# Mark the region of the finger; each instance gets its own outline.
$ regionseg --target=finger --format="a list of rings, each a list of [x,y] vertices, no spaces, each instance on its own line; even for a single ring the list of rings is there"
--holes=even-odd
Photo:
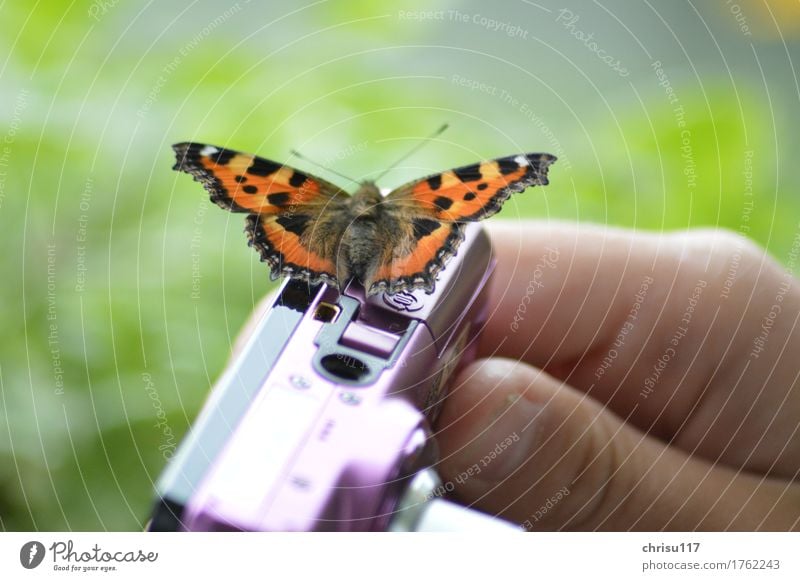
[[[529,222],[522,227],[514,223],[498,222],[489,228],[498,261],[491,285],[491,297],[495,306],[484,333],[483,345],[485,355],[495,351],[492,347],[502,342],[501,355],[516,358],[525,358],[532,364],[556,368],[582,361],[587,353],[592,353],[612,343],[622,323],[633,310],[638,319],[630,341],[638,342],[649,337],[648,328],[660,322],[659,315],[681,313],[680,301],[670,300],[676,289],[692,289],[700,277],[709,278],[709,260],[715,256],[709,238],[702,233],[668,236],[588,225]]]
[[[461,373],[443,411],[437,436],[442,451],[441,473],[446,485],[461,501],[522,524],[525,528],[552,530],[789,530],[800,522],[800,492],[787,481],[763,479],[694,458],[636,430],[595,401],[537,369],[521,363],[502,359],[476,361]]]
[[[500,223],[489,227],[499,262],[491,283],[492,308],[481,343],[481,354],[520,358],[600,400],[640,428],[668,439],[680,433],[682,444],[711,458],[724,457],[750,468],[768,469],[780,453],[783,456],[773,468],[785,475],[800,468],[800,446],[795,419],[800,408],[796,366],[790,354],[800,349],[800,295],[780,267],[747,239],[722,231],[694,231],[665,235],[580,225],[528,223],[524,225]],[[764,319],[772,312],[779,298],[781,316],[770,320],[769,349],[753,355],[753,342],[763,334]],[[725,448],[735,434],[737,447]]]
[[[663,334],[674,332],[672,313],[681,309],[675,306],[675,288],[697,283],[697,274],[681,262],[682,246],[664,242],[661,237],[593,226],[565,224],[541,224],[532,222],[522,227],[508,223],[493,224],[490,230],[498,261],[490,292],[493,307],[481,341],[481,355],[519,359],[536,366],[582,390],[626,416],[634,412],[630,420],[637,426],[667,434],[674,432],[675,422],[696,399],[697,390],[683,389],[677,402],[672,397],[675,386],[692,362],[684,359],[692,350],[680,350],[684,358],[670,365],[670,377],[659,376],[659,391],[641,398],[645,374],[663,353]],[[693,375],[684,379],[686,386],[697,386],[699,377],[708,377],[704,358],[700,365],[692,366]],[[696,319],[694,329],[703,329],[709,321]],[[676,415],[662,414],[667,401]]]

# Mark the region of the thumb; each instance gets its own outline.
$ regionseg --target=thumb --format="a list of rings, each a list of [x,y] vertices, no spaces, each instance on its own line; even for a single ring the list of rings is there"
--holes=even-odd
[[[589,396],[524,363],[503,359],[488,359],[475,362],[464,369],[454,383],[437,426],[442,461],[439,469],[447,490],[464,503],[521,524],[524,529],[545,530],[665,530],[785,528],[791,524],[767,522],[764,517],[775,509],[774,498],[764,480],[695,458],[635,429]]]

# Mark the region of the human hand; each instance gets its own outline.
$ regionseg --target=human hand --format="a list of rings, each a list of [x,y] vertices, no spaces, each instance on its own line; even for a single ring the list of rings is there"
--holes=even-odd
[[[466,367],[453,382],[437,427],[441,454],[440,473],[456,499],[534,530],[784,530],[800,528],[800,329],[800,291],[796,280],[752,242],[728,232],[694,231],[654,234],[591,226],[529,222],[488,224],[499,263],[491,284],[489,318],[480,340],[480,359]],[[789,258],[791,268],[799,253],[796,246]]]

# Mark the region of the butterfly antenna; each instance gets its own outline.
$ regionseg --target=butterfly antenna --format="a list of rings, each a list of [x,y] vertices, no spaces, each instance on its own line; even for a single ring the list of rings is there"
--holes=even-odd
[[[449,126],[446,122],[429,136],[415,146],[398,160],[389,166],[386,170],[373,180],[374,182],[378,181],[390,171],[415,153],[432,139],[442,134]]]
[[[296,157],[327,171],[345,179],[353,182],[359,185],[362,183],[359,181],[349,177],[337,171],[331,169],[306,157],[296,150],[293,149],[289,152]]]

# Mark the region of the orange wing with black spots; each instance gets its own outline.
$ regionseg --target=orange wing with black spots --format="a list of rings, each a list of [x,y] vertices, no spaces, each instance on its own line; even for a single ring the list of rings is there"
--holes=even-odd
[[[261,259],[270,265],[272,280],[284,275],[314,283],[323,282],[338,288],[335,265],[329,243],[321,237],[321,233],[337,235],[335,226],[320,227],[321,215],[340,215],[349,196],[337,187],[319,178],[281,164],[256,156],[202,143],[181,143],[173,146],[176,156],[175,170],[190,174],[205,187],[214,203],[229,211],[250,213],[246,221],[246,231],[250,244],[259,252]]]
[[[384,292],[391,295],[399,292],[421,288],[430,293],[434,290],[436,277],[446,263],[457,251],[458,247],[464,239],[463,223],[447,223],[425,218],[412,219],[412,228],[407,244],[398,247],[408,246],[411,250],[403,255],[396,254],[379,265],[371,279],[364,282],[369,295]]]
[[[202,143],[180,143],[173,146],[176,156],[176,163],[173,169],[190,174],[205,187],[214,203],[230,211],[263,214],[277,214],[295,209],[299,206],[316,206],[323,207],[347,195],[334,185],[321,179],[284,165],[256,156]]]
[[[338,289],[353,276],[362,282],[370,295],[382,292],[389,294],[422,288],[429,292],[434,290],[437,275],[456,252],[464,236],[464,222],[481,220],[497,212],[508,197],[531,186],[547,184],[547,170],[557,158],[545,153],[509,156],[447,171],[402,186],[383,199],[374,184],[366,183],[351,197],[335,185],[311,175],[263,158],[201,143],[181,143],[173,146],[177,160],[174,169],[190,174],[206,188],[213,202],[230,211],[248,213],[245,230],[251,244],[270,267],[272,280],[282,275],[315,283],[323,282]]]
[[[259,253],[263,262],[267,262],[271,269],[270,278],[275,280],[282,276],[286,276],[307,281],[313,284],[324,282],[336,288],[340,285],[335,274],[337,270],[330,252],[324,252],[325,245],[315,244],[313,235],[315,228],[313,216],[302,214],[290,214],[275,216],[253,214],[247,217],[245,229],[249,242]]]
[[[519,192],[536,185],[546,185],[548,168],[556,160],[555,156],[543,153],[529,153],[500,158],[459,168],[429,176],[401,187],[389,194],[387,202],[401,206],[404,211],[425,214],[440,221],[455,222],[477,221],[495,214],[512,193]]]
[[[395,253],[381,262],[368,286],[369,295],[381,292],[393,293],[421,288],[431,293],[434,289],[436,277],[450,257],[454,255],[463,238],[463,222],[481,220],[495,214],[512,193],[520,192],[534,185],[546,185],[548,168],[556,160],[555,156],[543,153],[530,153],[522,155],[504,157],[439,173],[405,185],[391,192],[386,199],[386,209],[402,220],[410,221],[412,227],[406,230],[405,241],[396,245],[403,253]]]

